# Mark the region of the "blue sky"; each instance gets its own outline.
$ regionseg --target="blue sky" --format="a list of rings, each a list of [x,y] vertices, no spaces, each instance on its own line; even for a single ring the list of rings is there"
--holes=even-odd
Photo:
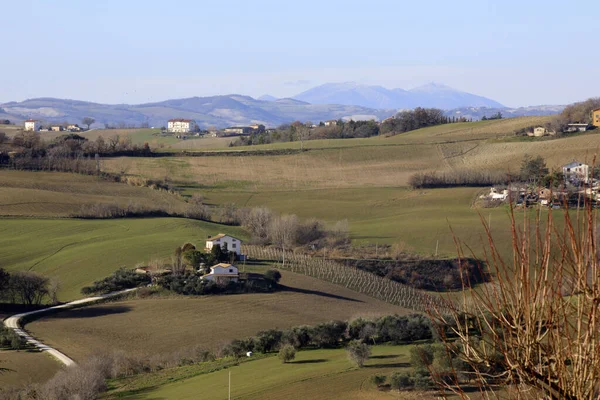
[[[113,103],[138,103],[183,97],[238,93],[256,97],[268,93],[279,97],[290,96],[321,83],[351,81],[407,89],[434,81],[491,98],[510,106],[568,103],[600,95],[600,80],[591,76],[600,72],[600,53],[597,49],[599,7],[596,0],[546,1],[426,0],[412,1],[394,0],[346,1],[330,0],[277,1],[265,0],[172,0],[168,1],[142,0],[1,0],[0,31],[3,54],[0,64],[0,102],[45,96]]]

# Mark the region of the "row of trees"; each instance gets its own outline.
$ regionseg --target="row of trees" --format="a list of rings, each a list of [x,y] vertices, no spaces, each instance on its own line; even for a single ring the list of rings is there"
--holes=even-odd
[[[398,133],[402,133],[426,127],[457,122],[467,122],[467,118],[461,117],[457,118],[453,117],[452,118],[445,116],[443,110],[435,108],[424,108],[418,107],[413,110],[402,111],[395,116],[394,118],[385,120],[381,126],[381,133],[390,133],[394,134]]]

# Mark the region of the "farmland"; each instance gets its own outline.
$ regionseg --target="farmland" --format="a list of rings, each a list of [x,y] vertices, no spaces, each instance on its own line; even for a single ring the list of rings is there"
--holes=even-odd
[[[49,355],[34,351],[27,351],[23,350],[17,351],[6,351],[0,350],[0,367],[10,370],[5,373],[0,374],[0,388],[5,385],[18,385],[35,382],[44,382],[50,378],[60,369],[60,365],[53,359]]]
[[[198,345],[213,351],[235,339],[255,335],[258,331],[273,328],[283,328],[338,319],[344,320],[359,316],[374,316],[408,312],[403,309],[357,293],[343,287],[308,277],[284,271],[281,283],[290,289],[270,294],[246,294],[222,296],[149,298],[114,302],[67,311],[43,318],[28,324],[26,328],[46,343],[63,350],[76,360],[83,360],[86,356],[102,351],[107,348],[139,354],[168,353]]]
[[[373,399],[398,399],[398,392],[379,392],[370,381],[372,375],[387,375],[397,371],[407,370],[410,366],[408,352],[411,346],[374,346],[373,356],[366,364],[365,368],[358,369],[349,362],[343,349],[311,350],[298,352],[295,361],[283,365],[275,356],[243,363],[237,366],[162,385],[153,386],[157,383],[167,383],[169,377],[174,371],[166,371],[153,374],[149,377],[142,377],[113,382],[114,388],[105,398],[116,398],[120,391],[128,391],[131,395],[123,398],[152,399],[164,398],[191,399],[199,398],[227,399],[228,375],[230,371],[232,384],[231,398],[236,399]],[[428,394],[421,394],[419,398],[429,398]]]
[[[55,219],[4,219],[0,225],[0,264],[9,271],[23,270],[34,271],[49,276],[58,278],[61,282],[60,301],[70,300],[81,297],[80,288],[110,274],[121,266],[133,267],[135,264],[153,259],[170,257],[176,247],[186,242],[198,243],[202,244],[207,235],[221,232],[225,228],[221,225],[184,219],[170,218],[96,220]],[[238,228],[227,227],[227,232],[245,238],[244,233]]]
[[[94,176],[52,172],[39,172],[0,170],[0,216],[57,217],[68,217],[77,212],[85,205],[102,204],[117,204],[123,208],[132,203],[144,207],[153,207],[177,211],[182,211],[186,204],[180,199],[173,195],[163,191],[152,190],[148,188],[131,186],[122,183],[110,182]]]

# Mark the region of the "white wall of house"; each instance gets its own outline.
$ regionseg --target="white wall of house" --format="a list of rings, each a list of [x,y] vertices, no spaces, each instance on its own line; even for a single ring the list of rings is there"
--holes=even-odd
[[[196,125],[195,121],[191,120],[170,120],[168,122],[167,131],[175,133],[187,133],[196,130]]]
[[[227,264],[218,264],[210,268],[211,272],[203,276],[202,275],[202,279],[210,281],[217,281],[220,279],[222,279],[234,281],[238,281],[239,275],[238,268],[233,265]]]
[[[36,131],[38,130],[40,126],[38,121],[26,121],[24,126],[24,130],[27,131]]]
[[[241,254],[241,241],[238,239],[227,235],[221,238],[212,240],[206,240],[206,249],[211,250],[215,244],[220,246],[222,250],[228,249],[226,250],[230,252],[234,252],[239,255]]]
[[[585,164],[581,164],[574,166],[569,164],[569,165],[563,167],[563,175],[568,178],[573,178],[575,177],[584,181],[587,182],[589,177],[589,166]]]

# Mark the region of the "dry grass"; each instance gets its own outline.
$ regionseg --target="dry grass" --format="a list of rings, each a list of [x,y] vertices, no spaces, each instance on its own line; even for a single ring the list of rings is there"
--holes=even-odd
[[[20,385],[30,383],[39,383],[44,382],[53,376],[60,368],[60,364],[48,355],[39,352],[21,351],[0,351],[0,367],[9,369],[10,371],[0,374],[0,387],[12,385]]]
[[[28,324],[26,328],[46,343],[56,347],[77,360],[82,360],[85,356],[108,348],[112,350],[124,350],[130,353],[167,353],[195,345],[200,345],[213,350],[236,338],[252,336],[261,330],[272,328],[284,328],[305,324],[313,324],[334,319],[347,319],[357,316],[372,316],[407,312],[403,309],[365,296],[339,286],[285,271],[281,283],[296,290],[268,294],[251,294],[220,296],[159,298],[125,301],[93,306],[59,313]]]
[[[172,194],[141,187],[130,186],[126,184],[106,181],[93,176],[64,173],[0,170],[0,215],[7,216],[39,216],[64,217],[76,212],[84,205],[103,203],[112,204],[116,203],[124,207],[130,203],[134,203],[149,207],[162,207],[166,209],[183,210],[185,206],[184,202]]]

